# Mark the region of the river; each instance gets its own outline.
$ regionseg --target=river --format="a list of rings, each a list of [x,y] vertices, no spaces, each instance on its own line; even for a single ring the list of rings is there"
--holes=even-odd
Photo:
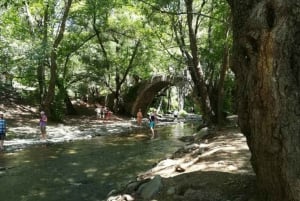
[[[108,136],[96,137],[88,140],[84,140],[54,144],[47,144],[28,147],[24,150],[11,153],[0,153],[0,200],[7,201],[99,201],[104,200],[110,191],[121,187],[134,179],[138,174],[151,168],[156,162],[169,156],[184,144],[177,138],[186,135],[190,135],[195,132],[194,125],[179,123],[171,126],[165,126],[157,128],[158,133],[158,137],[152,140],[144,138],[145,133],[129,135],[128,137]]]

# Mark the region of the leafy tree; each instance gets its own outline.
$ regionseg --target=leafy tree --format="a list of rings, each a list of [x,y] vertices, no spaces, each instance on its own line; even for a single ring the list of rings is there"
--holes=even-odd
[[[122,101],[122,95],[126,88],[159,73],[174,74],[181,74],[188,65],[195,85],[198,90],[196,97],[201,97],[202,110],[211,106],[210,111],[216,113],[221,104],[216,104],[217,100],[222,103],[222,98],[212,96],[216,90],[222,91],[228,66],[225,59],[229,52],[229,40],[225,39],[228,24],[224,23],[227,14],[220,11],[226,8],[222,2],[206,1],[194,1],[192,5],[197,8],[187,13],[187,2],[179,1],[142,1],[130,0],[98,1],[92,0],[69,2],[65,5],[62,1],[51,0],[46,2],[39,0],[15,2],[9,5],[1,17],[4,23],[2,27],[10,27],[3,33],[5,40],[5,47],[12,41],[22,48],[15,52],[16,48],[11,46],[11,58],[3,54],[3,58],[10,59],[9,64],[13,63],[17,66],[14,70],[23,82],[29,85],[38,86],[41,105],[50,111],[55,101],[64,101],[69,114],[75,112],[67,92],[70,88],[75,94],[81,85],[85,85],[92,93],[104,95],[111,94],[116,101],[114,107],[116,111]],[[196,23],[190,23],[195,32],[194,36],[189,33],[188,20],[192,17]],[[198,56],[198,67],[192,67],[193,61]],[[199,93],[199,89],[207,91],[207,97],[203,93]],[[16,65],[17,52],[21,58]],[[210,25],[208,29],[203,27]],[[12,65],[9,69],[13,69]]]
[[[37,78],[39,83],[41,103],[51,118],[51,105],[54,99],[55,93],[55,86],[57,74],[57,53],[64,34],[67,19],[70,7],[71,7],[72,1],[70,0],[65,4],[59,1],[48,1],[46,2],[37,0],[32,2],[24,1],[18,1],[7,6],[7,10],[1,17],[4,21],[8,31],[11,31],[11,35],[6,34],[6,38],[9,39],[22,42],[22,55],[24,58],[20,63],[16,63],[18,72],[19,75],[23,74],[22,78],[30,83]],[[57,23],[56,19],[61,19],[60,23]],[[50,76],[46,83],[46,75]],[[46,67],[49,67],[50,71],[48,72]],[[54,33],[54,35],[48,34],[50,33]],[[17,50],[16,46],[13,50]],[[33,72],[37,72],[36,76]]]
[[[137,7],[135,7],[134,1],[125,2],[119,1],[105,2],[105,8],[100,1],[89,1],[87,8],[90,14],[89,18],[91,26],[91,31],[96,35],[95,40],[91,41],[90,46],[82,56],[82,61],[89,65],[88,70],[91,70],[96,76],[94,80],[107,89],[107,93],[113,94],[115,102],[113,109],[117,112],[120,102],[120,96],[128,84],[131,85],[132,80],[137,81],[149,76],[154,69],[162,69],[163,65],[162,60],[155,59],[158,57],[156,44],[151,37],[152,34],[151,27],[147,26],[147,21],[144,16]]]
[[[195,95],[201,107],[205,121],[209,124],[215,121],[217,116],[223,109],[223,92],[225,77],[229,65],[228,58],[229,58],[230,40],[229,27],[227,22],[229,14],[227,5],[225,1],[218,2],[214,1],[196,1],[188,0],[184,1],[152,1],[152,3],[142,1],[151,7],[158,17],[152,19],[161,18],[168,19],[167,23],[172,26],[165,41],[175,41],[177,48],[167,49],[174,60],[178,62],[177,66],[183,67],[187,66],[194,84]],[[213,91],[216,90],[218,95],[215,97]],[[211,42],[215,39],[219,42]]]

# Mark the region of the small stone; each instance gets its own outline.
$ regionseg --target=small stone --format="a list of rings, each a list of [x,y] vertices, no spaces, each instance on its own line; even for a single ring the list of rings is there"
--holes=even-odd
[[[171,187],[167,190],[167,194],[170,195],[171,195],[175,194],[176,190],[177,189],[173,186]]]

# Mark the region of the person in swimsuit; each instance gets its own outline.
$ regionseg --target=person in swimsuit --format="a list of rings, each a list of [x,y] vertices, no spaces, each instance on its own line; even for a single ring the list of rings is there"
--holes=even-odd
[[[151,138],[154,138],[155,136],[155,131],[154,129],[157,121],[156,112],[157,111],[153,111],[153,114],[152,112],[149,118],[149,122],[150,120],[149,125],[152,135]]]
[[[47,120],[47,116],[46,116],[44,111],[41,111],[40,115],[41,115],[39,124],[40,126],[41,134],[41,138],[42,140],[46,140],[46,130]]]
[[[143,116],[141,110],[141,109],[140,107],[137,113],[137,123],[140,127],[141,125]]]

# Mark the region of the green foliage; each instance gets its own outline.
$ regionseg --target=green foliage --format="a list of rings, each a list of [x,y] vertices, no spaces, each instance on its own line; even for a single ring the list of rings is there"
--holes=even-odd
[[[30,105],[35,105],[39,104],[38,93],[38,91],[36,90],[18,90],[18,94],[20,95],[22,102],[22,103]]]
[[[82,83],[81,83],[78,88],[78,91],[76,91],[80,94],[82,95],[80,96],[84,96],[88,94],[88,86],[86,84]]]
[[[173,73],[177,74],[182,72],[186,67],[185,59],[180,49],[174,30],[181,26],[185,44],[184,48],[189,47],[184,2],[179,0],[152,0],[148,1],[128,0],[85,0],[83,1],[74,1],[69,14],[63,39],[56,51],[57,75],[63,82],[66,88],[84,95],[88,94],[90,87],[98,87],[102,94],[107,94],[119,90],[121,94],[138,81],[150,79],[153,75],[162,73],[167,74]],[[0,27],[1,31],[0,42],[0,68],[13,74],[16,80],[24,85],[38,87],[39,83],[37,69],[42,66],[45,70],[44,77],[44,88],[47,89],[50,77],[50,54],[60,21],[64,1],[54,0],[45,1],[39,0],[27,1],[28,11],[23,1],[3,2],[5,7],[0,13]],[[219,1],[194,1],[195,7],[195,18],[198,17],[199,32],[197,33],[200,58],[208,81],[213,81],[208,84],[217,84],[219,77],[219,70],[221,66],[224,46],[231,43],[231,38],[226,37],[229,8],[225,0]],[[62,119],[64,110],[62,94],[57,94],[53,103],[54,114],[57,120]],[[226,88],[225,108],[229,110],[231,106],[231,96],[234,86],[233,77],[228,77],[225,84]],[[25,98],[37,99],[38,94],[24,94]],[[45,12],[49,4],[49,14],[47,24],[45,24]],[[194,104],[192,100],[187,100],[187,108]]]
[[[235,105],[236,103],[234,98],[235,96],[236,85],[235,78],[232,72],[229,72],[227,78],[225,81],[224,87],[225,91],[224,104],[223,112],[224,111],[228,112],[232,114],[236,113],[235,109],[236,111]]]
[[[65,110],[64,102],[65,94],[64,94],[59,91],[57,95],[56,93],[52,106],[51,104],[51,117],[53,121],[62,122],[64,118]]]
[[[185,117],[186,117],[188,113],[184,110],[180,110],[182,111],[179,111],[179,116],[184,118]]]
[[[139,83],[133,86],[129,87],[128,86],[124,94],[126,94],[125,98],[124,96],[124,100],[125,102],[129,102],[134,101],[134,99],[137,95],[138,89],[145,84],[141,83]]]

